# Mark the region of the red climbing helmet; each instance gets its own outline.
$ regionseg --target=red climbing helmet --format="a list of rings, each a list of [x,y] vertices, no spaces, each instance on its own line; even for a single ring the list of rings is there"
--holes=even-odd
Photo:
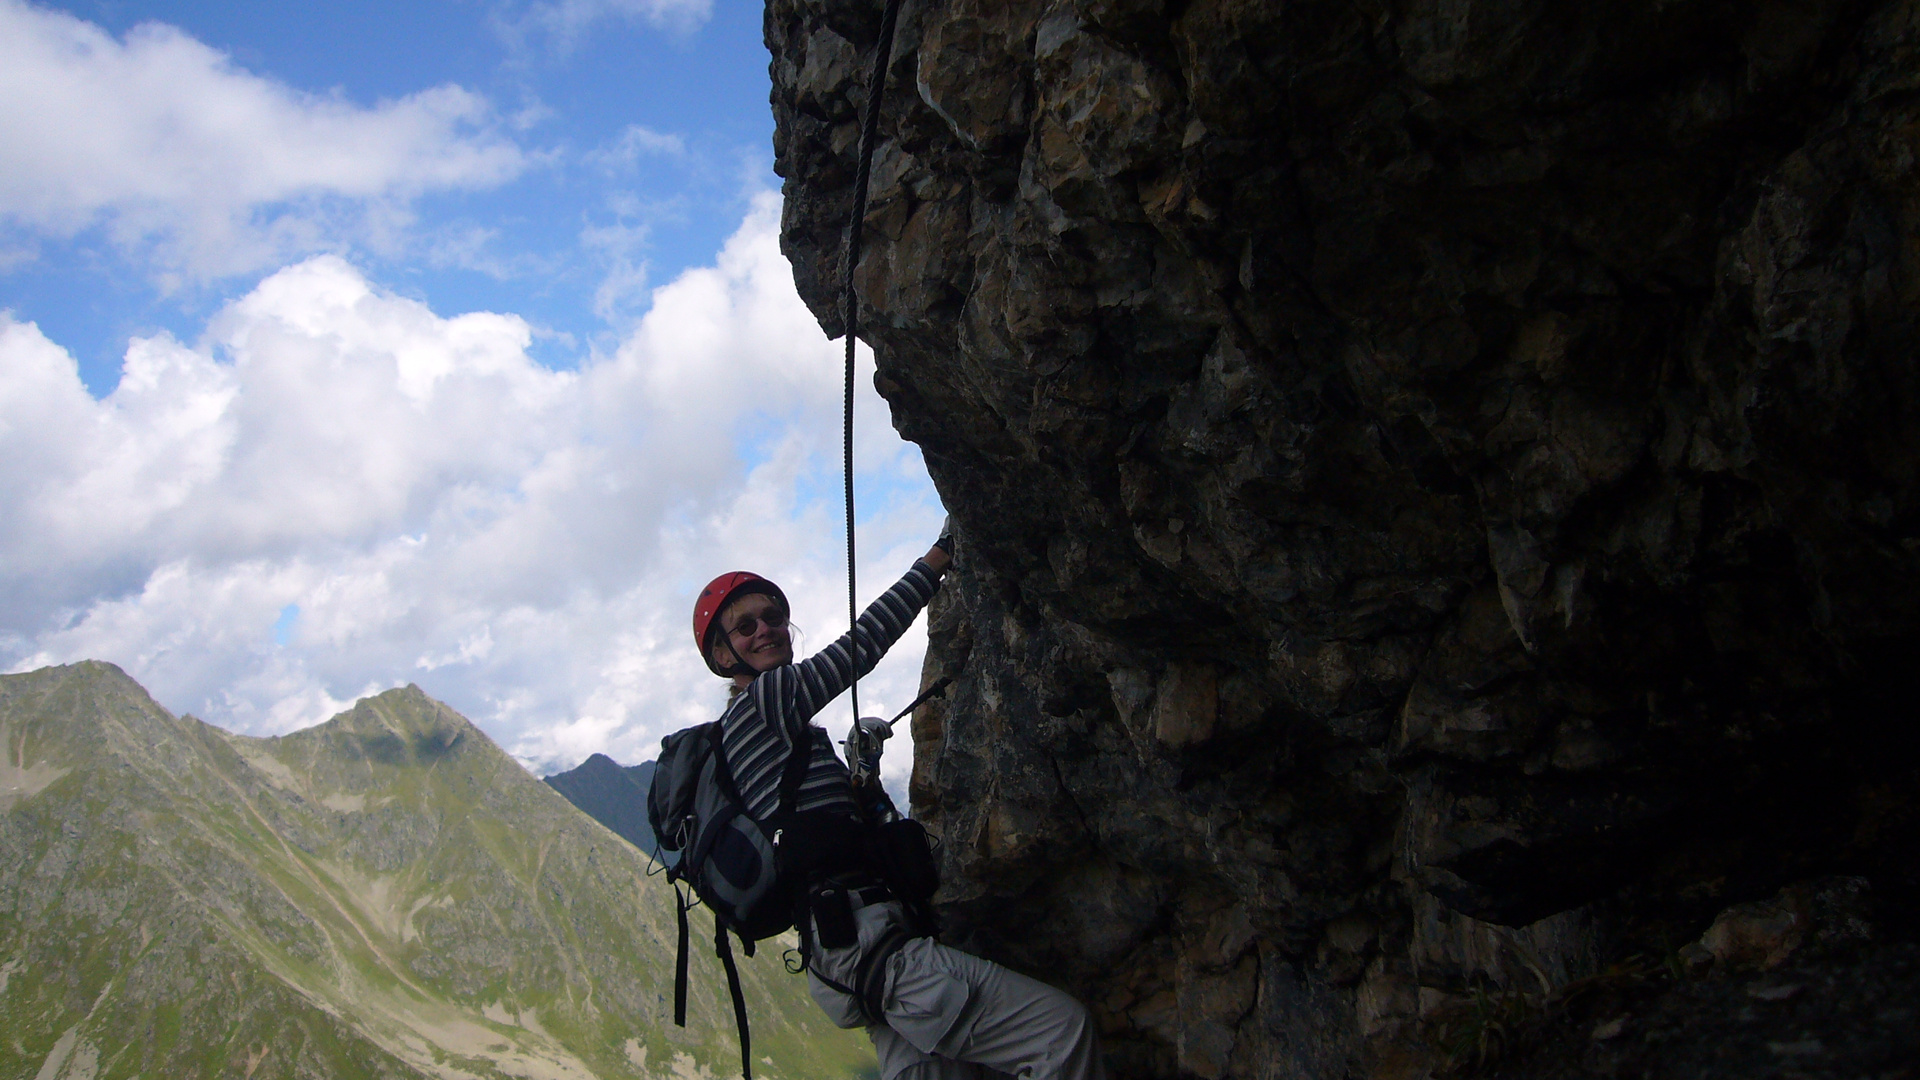
[[[709,633],[719,612],[733,599],[753,593],[764,593],[777,599],[783,608],[791,608],[781,589],[771,581],[748,571],[734,571],[715,577],[697,596],[693,617],[693,632],[697,647],[708,667],[718,675],[729,676],[740,670],[750,670],[736,664],[733,670],[722,670],[712,660]]]

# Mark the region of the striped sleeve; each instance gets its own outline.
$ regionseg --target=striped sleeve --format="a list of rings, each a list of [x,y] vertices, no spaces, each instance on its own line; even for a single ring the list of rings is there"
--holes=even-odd
[[[810,729],[810,719],[850,685],[857,648],[859,674],[865,675],[904,632],[938,589],[940,576],[922,561],[917,561],[906,575],[875,600],[857,621],[855,628],[806,660],[762,673],[731,705],[723,718],[728,757],[736,784],[749,813],[762,818],[777,808],[779,782],[797,737],[811,760],[795,809],[810,809],[839,802],[848,785],[848,770],[833,751],[831,739],[822,731]]]
[[[866,675],[906,630],[938,589],[939,577],[924,561],[916,561],[911,569],[862,613],[853,629],[807,660],[770,671],[754,681],[748,692],[756,696],[762,713],[788,733],[794,732],[847,688],[856,675]]]

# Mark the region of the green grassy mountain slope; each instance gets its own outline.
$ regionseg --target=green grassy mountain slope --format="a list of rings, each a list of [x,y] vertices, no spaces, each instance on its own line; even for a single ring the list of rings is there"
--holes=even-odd
[[[271,740],[240,737],[164,710],[111,664],[87,663],[0,678],[0,1080],[129,1077],[670,1077],[736,1076],[739,1059],[723,976],[696,911],[689,1027],[672,1026],[673,895],[640,854],[527,773],[461,716],[412,687],[377,695],[321,726]],[[771,948],[742,964],[754,1027],[755,1074],[774,1078],[846,1077],[873,1067],[863,1036],[828,1026]]]

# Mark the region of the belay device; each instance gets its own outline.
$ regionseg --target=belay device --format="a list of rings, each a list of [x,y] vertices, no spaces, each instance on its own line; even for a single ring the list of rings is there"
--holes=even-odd
[[[881,754],[880,739],[884,738],[866,724],[864,720],[856,720],[846,740],[842,743],[854,786],[858,789],[875,776],[875,767],[872,763]],[[893,717],[883,723],[885,727],[890,728],[920,705],[933,698],[942,697],[953,679],[950,675],[938,680]],[[877,727],[881,722],[876,718],[871,718]]]

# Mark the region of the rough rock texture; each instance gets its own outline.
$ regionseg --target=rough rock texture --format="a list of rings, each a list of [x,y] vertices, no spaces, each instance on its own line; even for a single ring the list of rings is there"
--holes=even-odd
[[[1888,941],[1874,932],[1870,889],[1858,878],[1826,878],[1789,888],[1773,899],[1732,907],[1702,939],[1701,948],[1716,954],[1711,971],[1681,980],[1629,968],[1567,987],[1546,1010],[1533,1011],[1485,1041],[1469,1022],[1458,1026],[1456,1050],[1479,1057],[1484,1042],[1489,1075],[1514,1080],[1596,1080],[1615,1077],[1734,1080],[1851,1080],[1862,1077],[1910,1080],[1920,1068],[1920,941]],[[1777,916],[1789,912],[1794,916],[1783,926]],[[1742,922],[1741,932],[1721,933]]]
[[[1671,948],[1700,934],[1716,910],[1821,872],[1864,874],[1891,904],[1913,896],[1917,774],[1906,679],[1920,626],[1920,445],[1912,332],[1920,303],[1920,5],[1906,0],[908,0],[890,70],[858,285],[883,393],[956,517],[963,570],[936,613],[930,669],[964,672],[951,699],[917,716],[914,802],[943,836],[955,935],[990,954],[1070,983],[1096,1005],[1123,1075],[1312,1076],[1419,1070],[1418,1020],[1481,985],[1547,989],[1630,947]],[[836,333],[841,239],[880,4],[871,0],[770,0],[766,14],[786,248],[805,299]]]

